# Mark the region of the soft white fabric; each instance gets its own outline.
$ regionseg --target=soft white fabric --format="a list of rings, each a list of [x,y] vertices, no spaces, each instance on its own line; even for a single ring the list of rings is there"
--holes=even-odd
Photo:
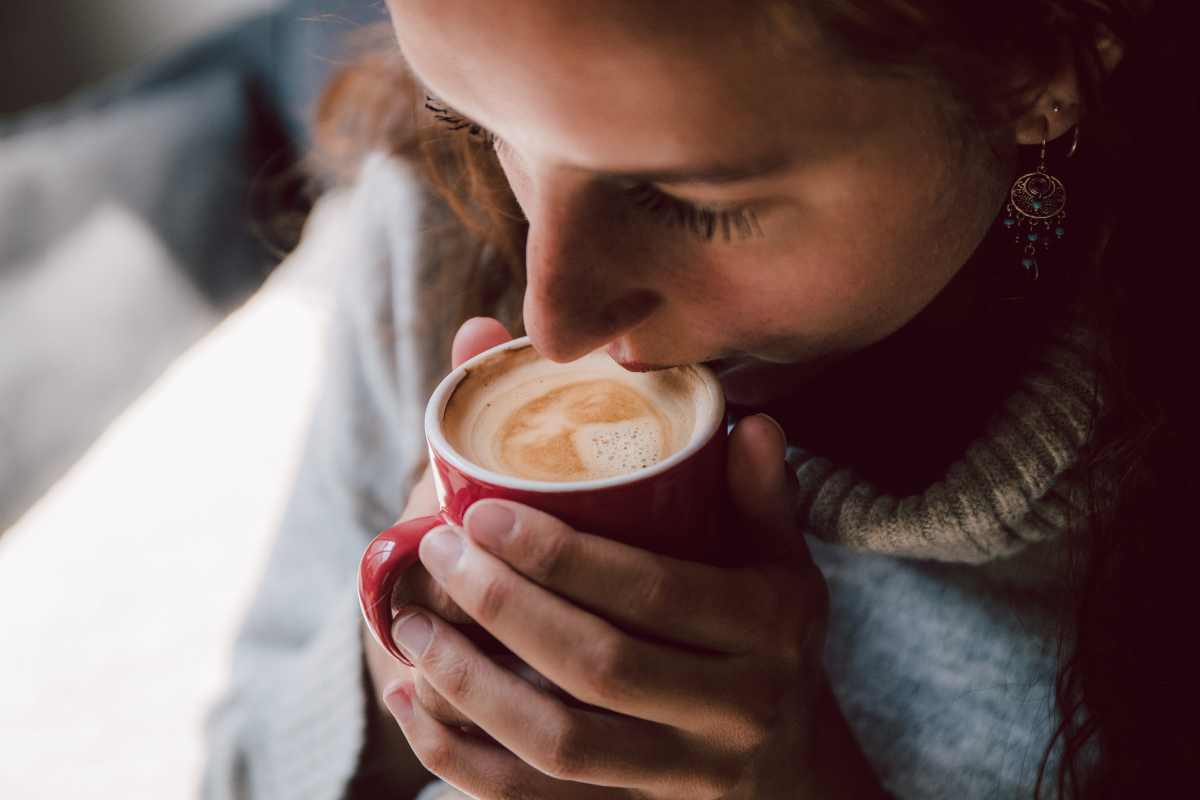
[[[232,642],[259,577],[292,482],[323,361],[323,344],[330,314],[329,285],[340,267],[349,212],[343,196],[322,201],[302,246],[246,305],[191,349],[109,428],[82,460],[0,540],[0,742],[0,798],[183,798],[195,796],[204,757],[203,727],[207,711],[228,679]]]
[[[366,705],[355,575],[362,551],[373,536],[398,518],[416,465],[425,459],[421,420],[425,394],[414,377],[438,368],[422,355],[430,339],[423,328],[420,297],[423,230],[436,230],[422,206],[423,191],[405,165],[379,156],[365,166],[352,203],[353,239],[338,255],[344,266],[338,282],[328,344],[329,356],[287,509],[279,523],[279,534],[253,604],[237,637],[230,688],[214,711],[209,724],[209,760],[202,793],[212,800],[250,797],[295,800],[342,797],[354,773],[365,733]]]

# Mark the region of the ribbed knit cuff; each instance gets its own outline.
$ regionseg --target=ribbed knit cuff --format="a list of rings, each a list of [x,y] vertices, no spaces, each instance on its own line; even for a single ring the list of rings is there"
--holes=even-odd
[[[358,603],[353,581],[339,593],[317,635],[283,674],[260,676],[266,684],[257,695],[271,698],[258,721],[264,735],[252,739],[261,743],[262,752],[250,760],[255,771],[251,778],[255,800],[337,800],[343,796],[352,777],[365,737],[365,718]]]

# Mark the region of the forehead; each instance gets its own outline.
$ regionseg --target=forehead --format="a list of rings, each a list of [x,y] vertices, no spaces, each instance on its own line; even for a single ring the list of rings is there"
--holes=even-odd
[[[861,79],[826,55],[815,32],[793,18],[786,47],[771,29],[770,3],[705,0],[607,0],[583,3],[540,0],[389,0],[400,46],[414,71],[440,98],[501,135],[585,166],[591,158],[610,168],[625,152],[702,157],[705,149],[761,151],[805,129],[811,137],[839,132],[868,106]]]

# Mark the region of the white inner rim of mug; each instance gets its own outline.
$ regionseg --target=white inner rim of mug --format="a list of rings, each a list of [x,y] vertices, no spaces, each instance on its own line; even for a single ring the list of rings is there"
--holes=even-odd
[[[539,493],[559,493],[610,488],[631,484],[663,473],[689,458],[707,444],[725,417],[725,405],[723,391],[714,373],[703,365],[694,365],[706,388],[715,397],[710,418],[700,422],[695,433],[687,445],[667,458],[652,465],[632,472],[595,480],[563,482],[530,480],[486,469],[466,459],[450,445],[442,430],[442,418],[452,393],[474,365],[500,352],[531,346],[529,337],[521,337],[497,346],[477,355],[465,362],[446,376],[434,391],[426,410],[424,424],[427,441],[436,453],[456,468],[476,479],[493,485]]]

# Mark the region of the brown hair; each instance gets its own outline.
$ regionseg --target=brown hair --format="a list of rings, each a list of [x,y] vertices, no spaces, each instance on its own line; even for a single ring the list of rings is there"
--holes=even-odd
[[[1187,653],[1195,599],[1190,580],[1198,560],[1189,501],[1197,488],[1190,460],[1196,440],[1194,399],[1183,367],[1195,357],[1178,352],[1190,338],[1183,332],[1191,294],[1182,291],[1182,277],[1191,271],[1184,204],[1174,202],[1178,176],[1196,178],[1189,150],[1199,131],[1194,89],[1170,82],[1175,74],[1195,78],[1195,59],[1180,38],[1187,29],[1181,4],[1143,0],[1016,0],[994,5],[948,0],[827,0],[803,4],[763,0],[764,20],[783,31],[798,12],[807,15],[851,64],[939,81],[953,102],[953,116],[965,134],[987,136],[1007,129],[1030,108],[1035,93],[1069,63],[1081,78],[1084,143],[1072,169],[1067,189],[1087,207],[1092,223],[1079,233],[1071,274],[1085,276],[1086,306],[1106,345],[1099,364],[1106,398],[1086,459],[1093,475],[1117,476],[1096,492],[1086,523],[1067,535],[1070,609],[1063,619],[1056,697],[1061,720],[1039,768],[1036,795],[1041,796],[1047,766],[1055,765],[1054,787],[1059,797],[1165,796],[1185,783],[1197,758],[1195,659]],[[458,276],[446,325],[489,310],[502,294],[522,290],[525,224],[490,149],[418,120],[424,100],[394,47],[383,47],[335,76],[318,112],[318,140],[329,174],[346,174],[344,167],[369,150],[381,148],[416,163],[441,200],[461,221],[460,236],[472,243],[469,260],[445,266]],[[1121,66],[1107,80],[1098,41],[1114,37],[1126,50]],[[1154,127],[1169,114],[1177,150],[1155,141]],[[507,324],[519,326],[519,314],[510,308]]]
[[[449,215],[438,218],[442,229],[431,231],[430,239],[443,238],[446,262],[433,270],[443,276],[445,290],[432,292],[448,311],[441,322],[451,330],[474,315],[496,316],[517,334],[523,330],[517,296],[523,292],[525,221],[491,150],[442,126],[430,124],[424,96],[403,61],[387,26],[379,26],[355,33],[349,46],[364,53],[354,64],[335,73],[322,94],[316,110],[315,147],[310,166],[325,182],[351,181],[365,155],[379,150],[402,158],[414,165]]]

